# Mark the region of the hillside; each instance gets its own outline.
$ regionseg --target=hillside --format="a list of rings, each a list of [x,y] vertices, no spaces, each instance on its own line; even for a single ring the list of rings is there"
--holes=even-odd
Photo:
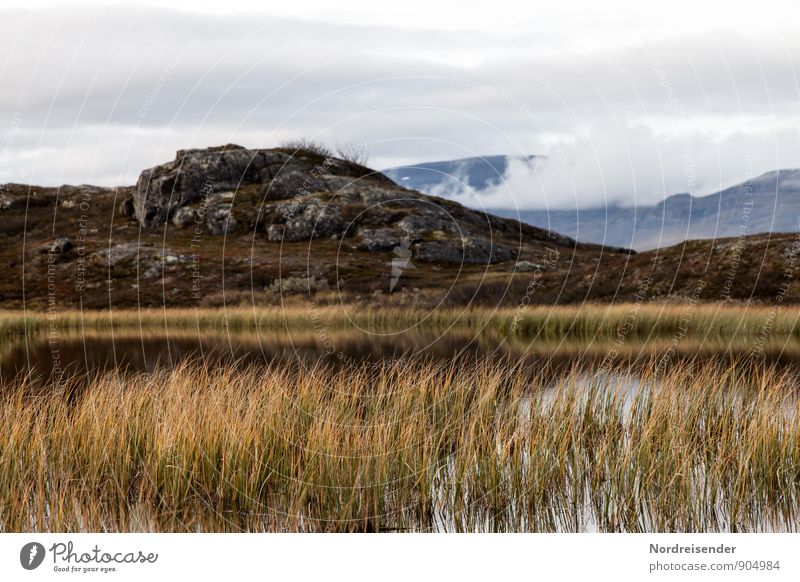
[[[744,237],[737,239],[692,242],[660,251],[635,254],[624,249],[579,243],[555,232],[468,209],[454,202],[400,187],[379,173],[345,160],[324,157],[312,151],[248,150],[235,146],[179,151],[174,161],[143,171],[136,185],[109,189],[86,186],[47,188],[8,184],[0,188],[0,260],[4,267],[0,281],[0,307],[37,309],[272,304],[312,297],[315,304],[350,302],[372,305],[508,305],[647,300],[672,297],[708,300],[731,299],[792,302],[800,299],[796,288],[781,289],[792,278],[798,243],[794,235]]]
[[[582,241],[644,250],[673,245],[687,240],[732,237],[743,235],[800,231],[800,170],[789,169],[767,173],[746,182],[707,196],[696,197],[686,193],[672,195],[656,205],[642,205],[627,207],[612,205],[602,207],[565,210],[522,210],[496,209],[491,211],[499,215],[517,218],[529,224],[551,229]],[[425,192],[458,192],[458,185],[469,185],[477,195],[502,179],[508,157],[492,156],[488,158],[476,158],[429,163],[386,170],[386,174],[406,186]]]

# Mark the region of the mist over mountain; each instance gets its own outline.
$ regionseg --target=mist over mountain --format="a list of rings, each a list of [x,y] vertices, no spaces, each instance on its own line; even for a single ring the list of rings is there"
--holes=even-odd
[[[440,195],[459,188],[470,188],[480,192],[494,186],[502,181],[507,172],[512,161],[527,163],[533,168],[537,156],[516,156],[493,155],[489,156],[478,156],[444,161],[423,163],[384,170],[385,175],[402,186],[433,195]]]
[[[627,206],[616,204],[574,209],[515,209],[492,207],[492,194],[505,187],[510,188],[507,172],[513,163],[527,159],[514,156],[488,156],[427,163],[384,170],[385,175],[407,188],[458,200],[464,204],[502,216],[515,218],[529,224],[562,233],[579,241],[644,250],[669,246],[686,240],[731,237],[753,234],[800,231],[800,169],[786,169],[769,172],[713,194],[698,197],[688,193],[675,193],[655,205],[645,204]],[[537,156],[529,156],[533,177]],[[519,179],[512,186],[519,190]],[[516,192],[516,196],[523,197],[525,192]]]

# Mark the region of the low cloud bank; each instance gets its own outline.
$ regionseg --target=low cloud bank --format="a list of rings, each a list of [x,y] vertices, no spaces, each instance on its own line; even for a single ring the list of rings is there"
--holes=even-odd
[[[794,160],[787,155],[800,147],[800,132],[794,129],[760,134],[734,134],[722,139],[714,139],[701,133],[680,137],[660,136],[644,125],[605,123],[594,128],[588,136],[554,145],[546,155],[532,163],[521,157],[510,158],[504,175],[494,185],[479,191],[468,186],[468,177],[461,167],[432,194],[456,200],[473,207],[529,210],[544,209],[596,208],[608,205],[627,206],[656,204],[671,194],[686,192],[699,196],[713,193],[768,171],[793,167]]]

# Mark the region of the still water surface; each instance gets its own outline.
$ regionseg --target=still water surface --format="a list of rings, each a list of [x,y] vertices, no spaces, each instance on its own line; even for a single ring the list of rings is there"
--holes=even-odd
[[[724,362],[732,359],[751,358],[783,366],[800,365],[800,341],[776,339],[768,344],[760,355],[754,356],[751,341],[746,338],[733,341],[682,341],[676,345],[669,339],[638,343],[632,340],[621,346],[602,341],[567,340],[546,342],[506,337],[493,333],[477,333],[473,330],[451,330],[444,334],[415,331],[391,335],[379,335],[350,331],[322,335],[309,330],[293,333],[274,331],[255,334],[132,332],[64,334],[53,340],[43,335],[0,339],[0,382],[6,383],[23,375],[30,375],[41,381],[115,371],[124,373],[151,372],[190,360],[206,365],[256,365],[277,362],[296,362],[309,366],[321,362],[336,366],[360,365],[422,356],[436,360],[488,358],[507,358],[534,366],[546,366],[555,370],[568,368],[578,363],[591,369],[605,362],[633,364],[655,359],[668,363],[694,358]]]

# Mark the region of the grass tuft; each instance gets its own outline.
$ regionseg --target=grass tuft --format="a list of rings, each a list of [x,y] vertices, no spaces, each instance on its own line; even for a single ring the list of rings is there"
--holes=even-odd
[[[665,370],[656,365],[591,374],[577,367],[557,379],[508,361],[436,362],[413,359],[339,370],[286,365],[240,369],[183,364],[175,369],[131,376],[111,374],[42,391],[22,381],[4,391],[0,404],[0,528],[4,531],[585,531],[797,531],[800,493],[800,412],[795,375],[768,366],[688,363]]]

